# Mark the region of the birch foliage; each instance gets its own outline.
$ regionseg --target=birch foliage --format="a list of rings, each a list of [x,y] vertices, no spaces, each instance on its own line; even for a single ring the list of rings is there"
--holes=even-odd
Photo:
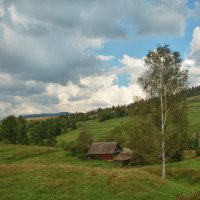
[[[181,70],[181,60],[179,52],[172,51],[167,44],[163,46],[158,46],[154,51],[150,51],[147,55],[144,60],[147,69],[138,79],[138,81],[148,98],[155,98],[159,99],[160,125],[160,129],[162,136],[161,147],[162,145],[162,165],[163,163],[162,177],[165,178],[166,172],[165,166],[166,160],[166,153],[165,140],[166,128],[170,111],[175,107],[176,107],[181,100],[181,96],[182,92],[187,88],[188,82],[188,70]]]

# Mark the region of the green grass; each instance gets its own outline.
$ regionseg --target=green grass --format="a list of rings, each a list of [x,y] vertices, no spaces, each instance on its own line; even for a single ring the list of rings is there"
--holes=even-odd
[[[83,162],[76,157],[71,155],[70,153],[59,148],[46,147],[34,146],[9,145],[5,145],[1,144],[0,147],[0,164],[13,164],[18,163],[16,164],[27,163],[32,163],[49,164],[58,163],[56,164],[61,164],[65,163],[66,164],[87,166],[94,167],[110,168],[117,167],[114,163],[96,160],[91,160],[87,162]]]
[[[97,160],[83,161],[72,156],[67,152],[59,148],[55,148],[34,146],[6,145],[0,144],[0,200],[35,200],[39,199],[46,200],[52,199],[75,200],[129,200],[166,200],[177,199],[194,199],[194,196],[199,195],[200,189],[200,158],[190,159],[186,159],[181,162],[171,163],[167,164],[167,179],[163,181],[160,177],[161,171],[161,165],[153,165],[137,168],[121,168],[112,162],[101,161]],[[82,123],[93,136],[95,140],[107,135],[112,129],[132,119],[126,116],[125,118],[118,118],[100,122],[97,120],[90,120]],[[188,99],[189,127],[189,131],[192,133],[200,130],[200,96],[196,96]],[[76,139],[81,129],[69,131],[57,137],[58,141],[71,141]],[[193,157],[193,153],[186,152],[186,157]],[[183,195],[182,198],[177,197]]]
[[[103,136],[105,136],[114,128],[121,125],[121,123],[123,123],[131,119],[128,117],[121,117],[123,118],[118,118],[107,120],[103,122],[99,122],[99,120],[98,119],[94,120],[89,120],[81,123],[87,128],[87,129],[89,133],[93,136],[95,140],[102,137]],[[71,141],[76,140],[77,137],[81,130],[81,127],[77,128],[79,129],[69,131],[64,134],[61,135],[57,137],[57,140],[60,141]]]
[[[34,200],[40,199],[45,200],[53,199],[86,200],[141,200],[167,200],[176,199],[176,196],[182,194],[187,195],[195,192],[200,191],[200,181],[192,182],[187,178],[174,176],[171,173],[166,180],[162,180],[158,174],[154,171],[159,171],[160,165],[150,166],[143,168],[120,168],[111,162],[101,161],[83,161],[71,156],[63,150],[58,148],[41,147],[33,146],[5,145],[0,145],[0,199],[3,200],[21,200],[25,199]],[[179,163],[184,169],[185,165],[188,170],[194,168],[198,171],[200,171],[198,167],[200,163],[199,159],[194,159],[192,160],[188,160],[178,163],[170,164],[166,167],[170,170],[176,170]]]
[[[190,97],[188,100],[188,115],[189,127],[189,131],[192,133],[196,132],[200,132],[200,96],[196,96],[194,97]]]

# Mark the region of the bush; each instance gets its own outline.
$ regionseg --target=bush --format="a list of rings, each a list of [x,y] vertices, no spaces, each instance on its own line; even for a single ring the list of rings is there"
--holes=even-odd
[[[60,140],[57,145],[57,147],[59,147],[65,150],[66,150],[68,143],[66,141]]]
[[[83,128],[78,137],[76,143],[77,147],[76,145],[77,149],[77,153],[82,154],[88,153],[87,152],[93,140],[91,135],[89,134],[85,128]]]
[[[184,150],[180,149],[174,153],[170,158],[171,160],[176,161],[181,161],[183,158],[183,151]]]
[[[200,156],[200,146],[196,151],[196,155],[199,156]]]
[[[68,150],[73,156],[77,155],[78,151],[77,145],[76,141],[73,141],[69,142],[65,148],[65,150]]]
[[[54,137],[50,138],[48,138],[44,140],[44,145],[47,146],[55,146],[57,142],[56,138]]]

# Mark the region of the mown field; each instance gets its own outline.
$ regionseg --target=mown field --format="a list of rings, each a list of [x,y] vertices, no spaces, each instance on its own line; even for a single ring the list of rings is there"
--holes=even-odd
[[[70,200],[93,200],[97,199],[106,200],[137,200],[141,199],[146,200],[156,200],[185,199],[188,195],[195,200],[195,196],[199,196],[200,188],[200,158],[184,160],[186,161],[167,165],[167,180],[160,179],[161,166],[159,165],[136,168],[121,168],[111,162],[99,161],[83,161],[71,156],[68,152],[58,148],[40,147],[32,146],[0,145],[0,200],[21,200],[25,199],[36,200],[40,199],[45,200],[69,199]]]

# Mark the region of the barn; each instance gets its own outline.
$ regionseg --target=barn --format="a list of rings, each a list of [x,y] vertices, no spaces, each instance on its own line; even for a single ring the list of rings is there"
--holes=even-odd
[[[90,147],[86,156],[88,159],[96,159],[109,160],[113,160],[115,156],[121,152],[122,152],[122,148],[120,146],[117,142],[94,142],[96,143],[92,143]]]

